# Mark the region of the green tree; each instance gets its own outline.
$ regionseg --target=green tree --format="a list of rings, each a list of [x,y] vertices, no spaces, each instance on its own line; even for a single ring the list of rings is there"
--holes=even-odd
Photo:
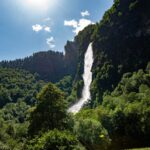
[[[56,86],[51,83],[50,83],[46,85],[39,94],[37,98],[38,102],[37,106],[33,112],[31,114],[29,130],[30,135],[38,134],[40,132],[38,131],[43,131],[52,130],[55,128],[63,130],[66,126],[67,114],[66,103],[64,99],[64,95]]]

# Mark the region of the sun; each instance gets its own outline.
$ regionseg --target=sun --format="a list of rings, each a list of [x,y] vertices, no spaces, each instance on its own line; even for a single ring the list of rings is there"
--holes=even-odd
[[[24,0],[24,5],[29,9],[33,11],[47,11],[48,9],[53,7],[55,2],[54,2],[51,0]]]
[[[26,0],[26,2],[28,6],[33,8],[38,9],[42,8],[43,9],[47,9],[48,5],[48,0]]]
[[[24,13],[25,12],[26,12],[30,14],[30,15],[41,14],[39,15],[43,14],[47,14],[49,12],[54,12],[56,10],[56,6],[59,6],[58,0],[15,0],[18,2],[16,3],[20,5],[17,6],[21,6]]]

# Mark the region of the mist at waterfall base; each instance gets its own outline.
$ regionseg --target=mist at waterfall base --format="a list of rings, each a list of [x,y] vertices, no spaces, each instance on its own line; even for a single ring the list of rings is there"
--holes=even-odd
[[[84,61],[84,73],[83,75],[84,85],[82,93],[82,97],[78,102],[68,109],[68,112],[74,113],[74,114],[78,112],[79,112],[86,102],[88,102],[91,98],[90,87],[92,80],[92,73],[91,71],[94,59],[93,61],[93,54],[92,43],[90,43],[87,50],[85,54]]]

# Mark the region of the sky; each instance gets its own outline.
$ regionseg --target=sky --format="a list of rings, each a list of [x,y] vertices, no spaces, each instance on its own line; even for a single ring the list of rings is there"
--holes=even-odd
[[[68,40],[73,40],[75,36],[89,24],[93,24],[100,21],[105,11],[109,9],[113,5],[113,0],[0,0],[0,60],[13,60],[19,58],[23,58],[31,55],[36,52],[40,51],[44,51],[51,50],[64,52],[64,46]]]

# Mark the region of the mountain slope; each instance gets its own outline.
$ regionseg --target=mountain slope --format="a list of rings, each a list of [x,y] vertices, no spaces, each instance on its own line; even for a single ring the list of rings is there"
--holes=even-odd
[[[146,0],[115,0],[113,5],[104,15],[102,20],[98,23],[92,26],[87,27],[86,29],[79,33],[76,39],[80,39],[79,52],[79,57],[78,66],[78,70],[75,81],[75,87],[73,91],[73,97],[80,97],[81,95],[79,94],[83,86],[82,78],[83,68],[83,61],[86,48],[90,41],[93,41],[94,61],[92,72],[93,72],[93,82],[91,88],[92,96],[92,100],[91,105],[94,106],[102,102],[102,98],[104,93],[113,90],[117,85],[121,79],[122,75],[127,72],[131,72],[136,71],[139,69],[145,69],[147,64],[150,59],[150,44],[149,46],[150,40],[150,10],[148,6],[150,5],[150,1]],[[84,45],[86,41],[86,46]]]
[[[137,71],[139,69],[145,69],[147,64],[150,59],[150,44],[149,46],[150,40],[150,13],[149,6],[150,2],[147,0],[116,0],[114,4],[111,9],[106,12],[104,16],[102,21],[97,25],[93,37],[94,43],[95,63],[94,61],[93,74],[94,78],[93,85],[94,88],[97,87],[96,89],[99,91],[98,94],[93,92],[93,99],[97,99],[98,102],[101,101],[102,93],[106,90],[111,90],[117,85],[121,78],[124,73],[129,72]]]
[[[19,59],[12,61],[4,61],[0,62],[0,66],[10,68],[15,68],[24,69],[29,71],[32,73],[38,73],[40,78],[41,79],[47,81],[56,82],[63,78],[66,75],[74,75],[76,70],[77,58],[77,51],[75,51],[75,48],[76,46],[70,42],[67,42],[65,55],[62,54],[64,53],[58,52],[50,51],[34,53],[32,56],[24,58],[25,59]]]

